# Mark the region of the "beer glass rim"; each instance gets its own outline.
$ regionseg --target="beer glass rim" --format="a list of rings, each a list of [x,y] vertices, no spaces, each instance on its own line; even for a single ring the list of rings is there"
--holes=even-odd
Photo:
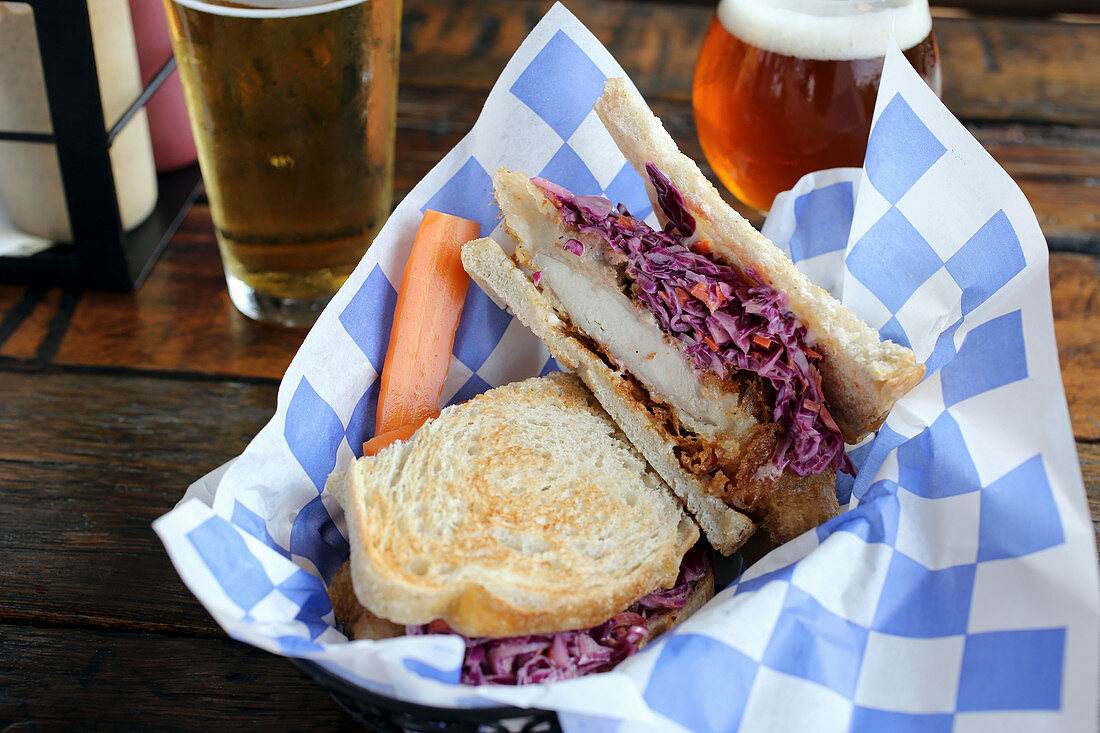
[[[284,18],[305,16],[326,13],[371,1],[369,0],[330,0],[307,5],[284,7],[271,7],[267,8],[257,7],[242,8],[214,4],[203,0],[170,0],[175,4],[199,11],[226,16],[248,18]]]

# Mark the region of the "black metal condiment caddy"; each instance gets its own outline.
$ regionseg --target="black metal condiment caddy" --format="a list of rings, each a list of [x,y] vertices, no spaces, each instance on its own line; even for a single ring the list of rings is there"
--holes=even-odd
[[[123,114],[109,128],[104,117],[87,3],[68,0],[21,0],[32,6],[53,134],[0,130],[0,139],[56,146],[73,239],[29,256],[0,256],[0,282],[42,286],[55,286],[125,291],[134,289],[142,281],[199,193],[202,179],[197,164],[158,177],[158,198],[151,216],[128,233],[123,229],[109,151],[117,135],[175,69],[175,59],[171,56]]]

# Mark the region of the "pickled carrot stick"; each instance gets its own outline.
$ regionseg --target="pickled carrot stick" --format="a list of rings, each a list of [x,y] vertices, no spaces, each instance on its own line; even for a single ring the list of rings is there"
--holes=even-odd
[[[394,442],[408,440],[427,420],[438,416],[440,411],[436,410],[433,414],[425,416],[419,420],[389,431],[377,434],[363,444],[363,456],[373,456]]]
[[[417,231],[410,256],[405,268],[396,306],[388,349],[382,374],[376,421],[376,436],[425,419],[439,410],[440,397],[449,368],[455,333],[461,313],[469,278],[461,264],[461,246],[479,235],[479,223],[428,209]]]

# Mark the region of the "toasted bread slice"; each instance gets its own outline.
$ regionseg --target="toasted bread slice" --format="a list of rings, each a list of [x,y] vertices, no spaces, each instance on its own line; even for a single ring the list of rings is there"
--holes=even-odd
[[[404,635],[405,628],[374,615],[359,603],[354,593],[349,562],[345,562],[333,577],[328,589],[328,593],[336,617],[342,626],[347,637],[353,640],[368,639],[377,640]],[[674,628],[704,606],[714,595],[714,567],[708,567],[706,575],[698,580],[682,608],[651,611],[648,620],[649,635],[639,645],[639,649],[655,640],[659,635]]]
[[[496,388],[460,405],[452,406],[422,427],[409,442],[395,444],[373,457],[361,458],[334,481],[345,510],[351,546],[351,571],[356,598],[372,614],[397,624],[420,625],[440,618],[464,637],[506,637],[588,627],[602,622],[646,593],[675,583],[682,556],[698,538],[698,530],[660,480],[576,376],[557,374]]]
[[[498,304],[509,309],[546,344],[559,363],[580,377],[634,445],[638,447],[696,520],[714,548],[725,554],[734,552],[754,532],[754,524],[748,517],[707,492],[704,482],[684,469],[674,452],[675,443],[671,441],[663,421],[646,409],[630,376],[606,361],[587,340],[560,316],[547,296],[540,292],[504,251],[491,238],[468,242],[462,249],[463,266],[478,285]]]
[[[711,241],[715,258],[743,272],[750,265],[764,282],[787,294],[788,307],[809,329],[808,340],[824,357],[820,371],[831,411],[847,442],[854,443],[881,426],[893,404],[923,378],[924,368],[909,349],[879,338],[879,334],[824,290],[811,283],[778,248],[729,206],[692,160],[681,152],[661,123],[625,78],[610,78],[594,108],[618,147],[645,182],[656,212],[661,213],[653,187],[645,171],[646,162],[653,162],[682,194],[688,211],[694,216],[698,232]]]

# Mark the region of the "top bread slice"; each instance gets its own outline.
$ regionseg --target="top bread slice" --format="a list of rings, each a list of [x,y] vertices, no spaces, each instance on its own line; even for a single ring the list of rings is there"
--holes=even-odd
[[[439,618],[466,637],[505,637],[585,628],[601,623],[654,589],[674,585],[682,557],[700,534],[663,483],[576,377],[561,373],[497,388],[445,411],[419,429],[412,439],[355,462],[346,472],[330,478],[330,488],[345,508],[351,547],[351,571],[356,598],[373,614],[398,624],[420,625]]]
[[[820,371],[830,410],[847,442],[854,443],[880,427],[894,403],[921,380],[925,371],[908,348],[880,339],[879,334],[824,290],[810,282],[778,248],[728,205],[692,160],[681,152],[661,123],[625,78],[608,79],[602,97],[595,103],[595,111],[625,157],[644,180],[655,211],[662,215],[645,164],[652,161],[682,194],[687,210],[694,216],[699,234],[710,240],[716,258],[742,272],[750,266],[764,282],[787,294],[788,308],[808,327],[808,342],[824,356]]]

